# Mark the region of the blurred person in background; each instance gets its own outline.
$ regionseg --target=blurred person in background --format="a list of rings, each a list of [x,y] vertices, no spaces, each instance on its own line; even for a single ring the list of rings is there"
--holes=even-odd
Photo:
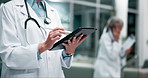
[[[113,17],[109,19],[107,23],[107,27],[105,31],[102,35],[99,43],[100,44],[98,52],[98,54],[94,68],[94,76],[92,77],[97,78],[120,78],[121,76],[121,65],[120,61],[123,57],[124,56],[130,53],[131,51],[131,49],[126,50],[125,52],[123,51],[122,50],[122,44],[120,36],[121,31],[123,27],[123,22],[120,18],[116,17]]]

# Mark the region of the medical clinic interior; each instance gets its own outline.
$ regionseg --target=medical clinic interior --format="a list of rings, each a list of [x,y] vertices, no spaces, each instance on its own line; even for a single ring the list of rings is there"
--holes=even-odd
[[[92,27],[98,29],[94,33],[90,34],[86,40],[80,45],[77,48],[73,58],[72,65],[70,69],[63,68],[65,78],[93,78],[94,70],[95,70],[94,65],[97,59],[99,52],[99,45],[100,47],[99,41],[104,31],[103,31],[110,17],[116,16],[122,19],[124,23],[124,27],[123,27],[121,35],[122,41],[124,43],[128,37],[132,34],[135,38],[135,43],[133,43],[132,47],[131,45],[132,51],[121,60],[121,65],[120,63],[121,69],[121,77],[124,78],[148,78],[148,27],[148,0],[46,0],[49,4],[50,5],[55,8],[60,16],[62,24],[65,29],[69,31],[73,31],[81,27]],[[11,0],[0,0],[0,7],[1,7],[7,2]],[[0,59],[0,70],[2,66],[2,61]]]

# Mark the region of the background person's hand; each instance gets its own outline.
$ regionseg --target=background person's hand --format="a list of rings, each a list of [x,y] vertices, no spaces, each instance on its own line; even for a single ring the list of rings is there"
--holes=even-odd
[[[119,33],[115,31],[113,31],[114,40],[118,42],[119,40],[120,33]]]
[[[67,34],[65,33],[63,28],[56,28],[52,30],[49,32],[49,33],[48,37],[45,42],[39,44],[39,52],[40,54],[46,50],[51,49],[53,46],[56,40],[59,40],[61,38],[62,34]]]
[[[115,24],[115,26],[112,30],[114,38],[114,40],[118,42],[119,40],[120,35],[122,28],[123,27],[119,25],[121,24]]]
[[[65,46],[66,50],[66,54],[70,56],[74,54],[75,52],[75,50],[79,44],[80,45],[87,37],[88,36],[82,37],[85,35],[80,35],[78,38],[74,37],[73,37],[72,41],[70,40],[68,40],[68,43],[61,43]]]
[[[127,55],[132,52],[133,48],[129,48],[131,49],[127,49],[125,52],[126,56]]]

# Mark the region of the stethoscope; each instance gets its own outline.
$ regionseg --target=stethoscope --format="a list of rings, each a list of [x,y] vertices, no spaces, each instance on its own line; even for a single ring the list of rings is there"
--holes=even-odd
[[[28,18],[26,19],[24,29],[27,31],[27,25],[28,21],[32,21],[36,23],[36,24],[40,30],[44,37],[45,38],[47,36],[44,35],[42,29],[41,31],[41,27],[45,32],[46,34],[46,30],[42,27],[40,26],[36,19],[32,18],[29,12],[28,5],[27,6],[27,2],[28,1],[24,0],[26,8],[27,14],[28,14]],[[50,24],[51,23],[51,19],[48,17],[46,7],[46,3],[44,1],[45,6],[46,18],[45,16],[44,23],[46,24]],[[28,41],[27,36],[27,32],[26,33],[25,31],[25,35],[27,43],[30,44]]]

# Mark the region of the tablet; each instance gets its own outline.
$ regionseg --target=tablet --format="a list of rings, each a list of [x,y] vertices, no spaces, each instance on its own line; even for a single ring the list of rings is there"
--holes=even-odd
[[[71,33],[60,40],[53,45],[53,47],[49,50],[51,50],[57,46],[63,43],[67,43],[67,40],[72,40],[72,39],[74,36],[79,37],[82,33],[84,36],[83,37],[87,36],[92,33],[96,31],[98,29],[94,28],[79,28],[75,30]]]

